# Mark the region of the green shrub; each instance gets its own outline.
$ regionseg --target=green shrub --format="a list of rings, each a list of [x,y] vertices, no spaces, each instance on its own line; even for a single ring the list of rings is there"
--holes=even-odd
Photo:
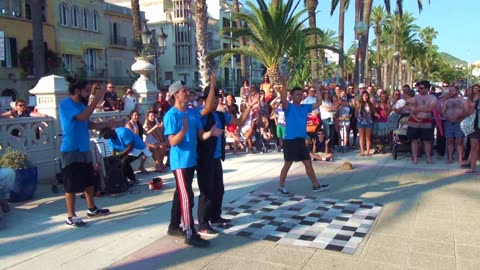
[[[33,164],[26,153],[22,151],[13,149],[11,148],[7,148],[6,150],[0,158],[0,167],[16,169],[22,169],[29,168],[33,167]]]

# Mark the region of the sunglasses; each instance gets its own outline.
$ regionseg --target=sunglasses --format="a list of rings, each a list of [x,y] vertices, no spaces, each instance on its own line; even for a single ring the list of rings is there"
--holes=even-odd
[[[18,104],[17,106],[21,107],[25,107],[27,105],[23,104]]]

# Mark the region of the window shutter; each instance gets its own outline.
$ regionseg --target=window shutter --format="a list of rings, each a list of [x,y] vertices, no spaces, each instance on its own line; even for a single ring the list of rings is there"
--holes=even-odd
[[[12,67],[17,67],[18,65],[18,58],[17,45],[16,38],[9,38],[10,44],[10,48],[12,63]]]

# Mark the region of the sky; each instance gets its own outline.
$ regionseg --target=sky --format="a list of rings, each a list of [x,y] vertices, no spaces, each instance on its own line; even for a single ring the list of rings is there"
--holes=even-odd
[[[427,0],[423,0],[423,11],[419,14],[417,0],[403,0],[404,10],[412,13],[416,19],[415,24],[422,28],[429,26],[433,27],[439,33],[434,42],[439,48],[439,52],[446,52],[458,58],[471,63],[480,60],[480,36],[478,32],[478,23],[477,19],[480,15],[480,0],[457,0],[453,1],[443,0],[431,0],[430,5]],[[331,29],[337,32],[338,28],[338,10],[330,17],[331,0],[319,0],[317,19],[317,27],[324,29]],[[350,0],[350,5],[345,16],[345,47],[350,46],[354,39],[354,0]],[[384,6],[384,0],[374,0],[373,6],[381,5]],[[395,0],[391,0],[392,12],[395,7]],[[298,8],[303,8],[303,0],[295,0],[302,3]],[[370,40],[372,40],[373,32],[370,32]]]

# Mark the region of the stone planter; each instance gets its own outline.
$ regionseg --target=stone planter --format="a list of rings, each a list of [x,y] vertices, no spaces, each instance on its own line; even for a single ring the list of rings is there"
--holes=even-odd
[[[139,74],[141,79],[148,79],[147,76],[150,73],[154,70],[154,66],[150,62],[151,57],[142,57],[138,56],[140,57],[135,57],[136,62],[131,66],[131,70],[136,73]]]

